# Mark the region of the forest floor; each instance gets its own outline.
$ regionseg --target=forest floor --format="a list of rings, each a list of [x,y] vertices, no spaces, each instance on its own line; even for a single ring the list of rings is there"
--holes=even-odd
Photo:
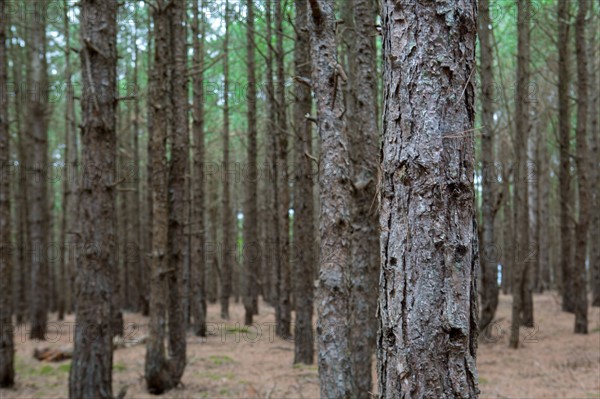
[[[495,323],[479,344],[478,363],[481,398],[600,398],[600,308],[589,308],[590,334],[586,336],[572,334],[574,315],[561,312],[559,298],[555,292],[535,296],[536,328],[521,330],[522,344],[519,350],[508,349],[511,297],[502,295]],[[260,315],[254,319],[260,328],[243,328],[244,310],[242,305],[231,303],[231,321],[219,319],[219,305],[209,305],[209,330],[213,332],[206,340],[188,334],[188,364],[180,387],[162,396],[169,398],[319,398],[317,366],[293,366],[293,343],[273,336],[274,310],[261,302]],[[0,390],[0,398],[67,398],[70,360],[57,363],[39,362],[32,357],[33,349],[45,347],[64,348],[71,345],[72,339],[69,326],[74,322],[71,316],[61,325],[57,323],[49,328],[48,337],[54,343],[25,340],[24,330],[15,331],[17,382],[14,390]],[[144,389],[144,368],[145,346],[140,338],[146,336],[145,327],[148,319],[136,314],[126,313],[126,346],[114,351],[113,382],[115,394],[124,386],[128,386],[127,398],[153,398]],[[55,333],[60,325],[63,334]]]

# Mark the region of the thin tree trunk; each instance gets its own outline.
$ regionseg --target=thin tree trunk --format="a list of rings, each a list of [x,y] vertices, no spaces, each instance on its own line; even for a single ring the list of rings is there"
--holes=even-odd
[[[538,251],[538,267],[540,271],[539,291],[542,292],[551,288],[551,265],[550,248],[551,250],[550,237],[551,226],[550,219],[550,168],[549,157],[546,140],[546,131],[548,123],[547,117],[544,114],[543,120],[540,126],[538,138],[539,159],[538,170],[538,187],[539,191],[538,202],[538,211],[539,213],[538,228],[540,232],[539,236]]]
[[[183,374],[186,361],[186,316],[183,305],[184,278],[184,255],[186,238],[184,232],[185,216],[185,207],[186,177],[189,154],[188,110],[188,81],[186,74],[187,47],[186,43],[187,31],[185,23],[186,0],[174,0],[168,9],[170,28],[170,44],[172,52],[172,58],[169,62],[171,84],[170,89],[170,105],[172,112],[172,137],[170,151],[170,167],[168,181],[169,205],[168,244],[168,265],[170,270],[168,274],[168,320],[170,369],[174,385],[178,384]]]
[[[575,321],[574,332],[580,334],[588,334],[588,320],[587,316],[588,308],[586,268],[588,234],[591,214],[591,199],[589,170],[592,166],[589,158],[588,139],[588,129],[587,125],[589,108],[588,82],[587,31],[586,33],[587,24],[586,20],[589,0],[579,0],[577,17],[575,25],[576,32],[576,52],[578,81],[577,86],[577,96],[578,100],[576,134],[576,163],[578,179],[579,209],[579,217],[576,224],[575,237],[575,262],[573,268],[573,288],[575,296]]]
[[[228,52],[229,42],[229,2],[226,0],[224,17],[225,31],[223,43],[223,53],[224,57],[223,66],[224,83],[223,88],[223,155],[222,168],[226,172],[222,174],[223,183],[222,214],[223,238],[220,273],[221,293],[220,291],[221,313],[222,319],[229,319],[229,299],[232,293],[232,276],[235,260],[234,256],[236,244],[235,234],[234,215],[231,204],[231,190],[230,177],[228,172],[230,167],[229,152],[229,138],[230,130],[229,107],[229,56]]]
[[[191,261],[192,289],[192,309],[194,321],[194,333],[198,336],[206,336],[206,288],[205,281],[207,261],[205,251],[206,238],[205,207],[205,182],[204,169],[205,155],[204,132],[204,115],[203,84],[204,76],[203,71],[204,59],[205,21],[200,22],[199,15],[204,8],[204,0],[199,8],[198,0],[194,1],[194,24],[193,28],[194,36],[193,44],[194,52],[194,64],[200,68],[198,75],[194,76],[193,87],[194,111],[193,120],[194,156],[194,169],[193,202],[192,247],[194,251]]]
[[[321,398],[351,398],[355,392],[355,382],[352,375],[351,361],[349,354],[351,349],[349,325],[350,263],[350,238],[351,228],[350,201],[351,197],[350,174],[350,163],[343,106],[344,102],[341,86],[344,75],[340,71],[336,46],[334,4],[333,0],[309,0],[310,9],[308,25],[310,32],[313,87],[317,105],[317,121],[321,146],[319,179],[321,203],[320,224],[321,241],[319,283],[316,294],[318,316],[317,323],[318,360]]]
[[[474,167],[473,133],[462,134],[456,139],[457,132],[473,132],[475,84],[470,75],[474,73],[477,24],[475,0],[458,0],[451,3],[430,3],[417,5],[411,0],[398,1],[385,0],[382,11],[384,64],[384,118],[380,224],[382,264],[379,305],[380,328],[378,342],[379,396],[386,398],[476,398],[478,394],[476,363],[476,353],[478,330],[477,287],[478,259],[477,230],[475,223],[473,175]]]
[[[4,176],[0,179],[0,271],[1,277],[0,282],[0,326],[2,330],[0,334],[0,387],[5,388],[13,386],[15,377],[14,362],[14,347],[12,325],[13,304],[12,289],[12,272],[13,266],[11,230],[10,180]],[[3,95],[0,99],[0,165],[6,166],[11,164],[10,151],[8,97]],[[6,29],[7,21],[5,12],[6,2],[2,1],[0,5],[0,12],[2,16],[0,20],[0,87],[7,87],[8,77],[8,53],[6,47]]]
[[[372,389],[372,356],[375,351],[377,330],[376,309],[377,298],[374,294],[378,287],[380,262],[379,249],[379,240],[377,228],[378,216],[377,207],[375,203],[379,154],[377,115],[376,49],[373,28],[375,24],[375,11],[371,0],[354,0],[349,2],[348,7],[352,9],[347,22],[351,39],[348,57],[350,93],[352,108],[348,110],[352,115],[352,119],[348,118],[348,130],[350,158],[352,167],[351,260],[350,278],[352,287],[350,300],[351,328],[352,375],[356,382],[356,396],[366,397]]]
[[[590,62],[590,92],[592,97],[590,103],[591,108],[590,113],[590,131],[592,147],[591,159],[593,160],[592,169],[592,182],[594,197],[594,204],[592,209],[596,210],[600,209],[600,128],[599,124],[600,112],[600,50],[597,45],[600,28],[600,18],[596,17],[590,27],[593,33],[589,43],[591,48],[589,58],[597,62]],[[590,228],[590,237],[593,241],[590,245],[590,284],[592,295],[592,306],[600,307],[600,246],[598,242],[600,239],[600,212],[594,211],[592,218],[592,224]]]
[[[493,55],[491,39],[491,22],[489,12],[489,0],[479,0],[479,12],[478,29],[481,47],[480,51],[481,101],[482,106],[481,119],[483,125],[481,143],[483,176],[482,187],[482,226],[481,258],[482,278],[480,330],[485,331],[494,318],[498,302],[497,266],[498,262],[496,258],[497,250],[494,235],[494,187],[497,181],[495,171],[494,153],[493,148],[494,144],[493,135],[494,130],[493,109],[494,94],[493,75]]]
[[[257,98],[256,87],[254,43],[254,0],[247,0],[246,19],[247,23],[246,30],[247,72],[247,130],[247,172],[244,179],[245,185],[243,232],[243,240],[244,244],[243,255],[245,278],[244,305],[245,309],[245,325],[252,325],[256,305],[255,301],[257,285],[258,264],[260,251],[258,239],[257,188],[258,181],[257,156],[257,137],[256,102]]]
[[[570,121],[569,86],[569,39],[569,0],[558,0],[557,12],[558,28],[558,38],[557,42],[559,58],[558,69],[558,99],[559,113],[558,117],[559,131],[559,148],[560,164],[559,179],[560,213],[561,255],[562,310],[568,312],[574,312],[573,277],[571,267],[573,241],[571,225],[572,198],[570,185],[571,181],[570,142],[570,132],[571,128]]]
[[[143,271],[144,261],[142,257],[142,240],[141,219],[142,209],[141,166],[139,141],[140,131],[140,109],[139,104],[141,95],[139,85],[139,59],[140,55],[136,44],[137,40],[138,27],[136,23],[133,42],[135,62],[134,60],[133,84],[134,92],[137,96],[134,100],[133,131],[133,148],[134,162],[133,166],[135,172],[133,176],[135,180],[133,200],[134,205],[132,221],[132,236],[131,261],[132,261],[134,285],[134,294],[132,299],[136,312],[143,308],[143,292],[147,289],[143,282]]]
[[[116,248],[115,221],[115,182],[112,178],[116,160],[117,137],[116,132],[116,91],[117,47],[117,4],[113,2],[99,2],[92,0],[81,0],[81,14],[96,17],[82,19],[80,32],[81,40],[80,57],[83,74],[82,123],[82,162],[86,167],[79,197],[79,210],[81,217],[81,240],[85,244],[77,263],[76,290],[76,323],[74,351],[69,380],[69,398],[112,398],[113,335],[112,330],[114,283],[118,265],[114,257]]]
[[[275,94],[273,64],[272,29],[272,6],[273,2],[267,2],[266,7],[267,41],[266,70],[267,110],[268,117],[266,130],[267,148],[267,160],[266,164],[269,168],[270,175],[267,180],[267,186],[270,222],[270,228],[268,234],[268,246],[273,249],[273,254],[267,257],[267,262],[269,267],[270,283],[269,289],[270,293],[270,300],[275,309],[275,316],[276,320],[280,320],[280,314],[281,310],[279,302],[279,297],[280,287],[278,274],[280,270],[279,265],[279,261],[282,255],[280,241],[280,225],[278,216],[279,192],[278,154],[277,147],[278,147],[276,129],[277,110],[276,105]]]
[[[515,159],[514,168],[514,187],[513,192],[514,198],[513,207],[514,227],[516,231],[513,235],[513,248],[515,252],[513,268],[513,291],[512,318],[510,344],[511,348],[519,348],[519,328],[521,324],[530,325],[525,315],[526,311],[526,302],[529,268],[529,226],[528,203],[527,142],[529,127],[528,85],[529,73],[529,20],[524,13],[529,12],[530,0],[518,0],[518,38],[516,108],[515,125],[516,129],[514,147]]]
[[[154,192],[153,188],[154,176],[152,169],[153,164],[152,153],[152,147],[153,143],[152,138],[154,130],[153,121],[153,100],[150,95],[152,87],[152,81],[148,78],[149,86],[147,92],[147,164],[146,168],[147,172],[146,180],[147,184],[147,195],[146,199],[147,205],[147,219],[144,254],[143,257],[143,270],[142,277],[145,287],[151,286],[152,282],[152,258],[154,241],[153,239],[154,221],[153,223],[154,207]],[[148,51],[147,57],[148,63],[147,75],[153,78],[153,66],[152,62],[153,58],[153,29],[151,28],[153,15],[152,17],[149,12],[148,19],[148,31],[147,35]],[[144,290],[141,297],[142,303],[142,314],[148,317],[150,304],[150,290]]]
[[[275,58],[277,70],[276,101],[277,123],[276,131],[278,156],[277,158],[279,174],[273,177],[279,180],[279,196],[276,205],[279,226],[279,244],[280,248],[278,252],[278,283],[279,289],[278,298],[279,310],[276,328],[277,335],[285,338],[291,335],[291,310],[290,291],[291,287],[289,257],[290,240],[289,235],[289,206],[290,202],[289,181],[287,167],[288,143],[288,132],[286,112],[284,49],[283,44],[283,13],[281,0],[275,0],[276,46]]]
[[[24,168],[22,166],[17,176],[18,187],[18,200],[17,204],[19,214],[17,231],[19,248],[18,249],[17,261],[19,266],[19,286],[18,303],[16,307],[17,324],[22,325],[27,317],[29,298],[31,292],[30,287],[31,265],[27,250],[29,239],[28,208],[27,176],[24,172]],[[16,87],[17,91],[14,102],[15,122],[18,134],[18,149],[17,147],[19,165],[23,166],[28,164],[27,156],[28,140],[28,135],[23,127],[22,119],[24,112],[22,112],[22,102],[18,99],[22,94]],[[13,63],[13,78],[15,82],[22,82],[23,51],[19,51],[20,47],[15,47],[11,58],[17,61]]]
[[[170,84],[168,63],[172,61],[171,44],[171,28],[167,3],[158,0],[153,11],[154,29],[154,62],[150,84],[149,98],[151,102],[152,127],[149,160],[152,164],[152,253],[150,283],[150,317],[145,366],[145,377],[147,389],[151,394],[160,394],[171,389],[176,385],[165,352],[166,327],[168,322],[167,311],[169,304],[169,287],[171,270],[168,242],[168,230],[169,218],[167,186],[168,182],[168,173],[166,151],[171,88]]]
[[[48,287],[51,276],[46,254],[49,238],[49,222],[47,173],[48,157],[48,110],[47,103],[39,88],[45,88],[48,84],[45,37],[46,29],[45,18],[41,14],[41,10],[45,10],[45,0],[41,0],[34,9],[34,16],[29,40],[27,44],[31,49],[30,60],[30,68],[28,72],[28,83],[37,94],[28,101],[29,107],[29,114],[27,130],[30,154],[26,166],[26,179],[28,186],[28,209],[29,236],[28,249],[31,255],[31,282],[30,307],[31,339],[45,339],[48,305],[50,299]]]
[[[313,272],[317,260],[315,256],[315,228],[314,224],[313,185],[312,161],[309,156],[312,152],[312,129],[311,122],[304,116],[311,113],[312,103],[310,88],[299,81],[310,80],[311,68],[309,35],[306,27],[308,23],[308,0],[295,0],[296,15],[295,19],[296,35],[294,58],[296,79],[295,88],[294,121],[296,140],[296,190],[294,200],[294,258],[295,263],[291,265],[296,311],[294,337],[295,352],[294,363],[314,364],[313,311],[314,287]]]
[[[208,266],[206,274],[207,300],[211,303],[216,303],[219,296],[220,268],[219,259],[218,230],[219,220],[218,213],[220,208],[218,195],[219,189],[219,181],[216,176],[212,175],[207,180],[209,197],[209,211],[210,241],[204,242],[204,251],[211,250],[210,255],[207,253],[206,257],[208,261]]]

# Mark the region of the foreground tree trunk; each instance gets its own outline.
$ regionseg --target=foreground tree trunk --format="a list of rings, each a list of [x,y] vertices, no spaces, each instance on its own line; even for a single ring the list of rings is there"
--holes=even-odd
[[[81,240],[84,244],[78,258],[76,276],[76,320],[75,341],[69,383],[69,398],[112,398],[113,333],[112,329],[114,282],[118,264],[114,258],[116,250],[115,217],[115,183],[112,178],[115,166],[117,138],[116,131],[116,112],[117,22],[117,4],[113,2],[100,2],[92,0],[82,0],[81,13],[90,17],[81,19],[81,45],[80,54],[82,71],[87,71],[87,76],[83,81],[82,112],[82,161],[85,168],[80,193],[79,210],[81,217]]]
[[[569,76],[569,57],[568,53],[569,33],[569,0],[558,0],[557,12],[558,30],[558,38],[557,42],[559,58],[558,67],[558,106],[559,152],[560,164],[559,179],[560,213],[561,255],[560,259],[562,283],[562,311],[574,312],[573,283],[571,267],[573,240],[571,228],[571,191],[570,184],[571,178],[570,131]]]
[[[352,374],[356,384],[356,396],[367,397],[372,390],[372,356],[375,351],[377,330],[376,309],[377,298],[373,293],[377,291],[380,265],[379,240],[377,228],[378,214],[375,202],[377,190],[377,177],[379,154],[377,115],[377,88],[376,53],[374,27],[376,22],[374,4],[371,0],[351,0],[347,5],[351,10],[347,24],[350,39],[348,56],[349,76],[349,92],[352,118],[348,117],[348,130],[350,157],[352,166],[351,265],[350,278],[352,287],[350,300],[351,316],[351,330]]]
[[[0,180],[0,277],[0,325],[0,388],[12,387],[14,383],[14,349],[12,325],[13,304],[12,291],[12,253],[13,249],[11,235],[10,179],[5,175],[3,170]],[[8,96],[1,96],[0,101],[0,165],[3,169],[10,165],[8,102]],[[0,87],[7,87],[8,78],[7,67],[8,69],[6,42],[6,17],[5,10],[6,2],[2,1],[0,5],[0,52]]]
[[[575,263],[573,269],[573,289],[575,296],[575,320],[574,333],[588,334],[588,320],[587,315],[588,309],[586,267],[588,233],[591,214],[590,170],[592,166],[589,158],[587,126],[589,107],[588,84],[588,69],[586,19],[589,0],[580,0],[576,22],[576,52],[578,81],[577,86],[578,109],[577,114],[576,139],[576,162],[578,178],[579,208],[579,216],[576,226],[575,235],[576,239],[575,254]],[[593,113],[599,110],[592,110]]]
[[[334,6],[334,0],[309,0],[310,9],[308,26],[310,31],[313,87],[317,104],[317,121],[321,146],[319,180],[321,205],[320,222],[320,238],[321,236],[319,283],[315,298],[318,312],[317,327],[318,361],[321,398],[349,398],[355,396],[355,383],[351,373],[349,317],[350,269],[350,199],[351,195],[350,178],[350,165],[341,84],[345,76],[337,59]]]
[[[475,68],[476,4],[474,0],[459,0],[449,3],[416,3],[410,0],[397,1],[385,0],[382,9],[385,94],[380,216],[382,267],[380,282],[378,355],[379,395],[383,398],[476,398],[478,394],[476,352],[478,331],[477,288],[478,254],[474,207],[473,166],[474,83],[470,77]]]
[[[247,0],[247,25],[246,30],[247,72],[248,85],[247,98],[247,138],[247,173],[245,177],[245,188],[243,234],[244,238],[243,263],[245,278],[244,304],[245,310],[245,325],[252,325],[257,305],[256,300],[258,266],[260,257],[258,228],[257,191],[258,182],[257,155],[257,138],[256,101],[257,97],[256,88],[254,41],[254,0]]]
[[[312,167],[312,161],[309,156],[312,152],[312,128],[311,123],[305,116],[311,113],[312,101],[310,89],[304,82],[310,80],[311,68],[309,35],[306,27],[308,23],[308,0],[295,0],[296,15],[295,24],[297,28],[294,52],[294,59],[296,79],[295,89],[294,120],[296,143],[296,190],[294,200],[294,261],[291,266],[296,315],[295,319],[294,342],[295,346],[294,363],[314,364],[313,311],[313,302],[314,288],[313,277],[316,260],[315,243],[313,178]]]

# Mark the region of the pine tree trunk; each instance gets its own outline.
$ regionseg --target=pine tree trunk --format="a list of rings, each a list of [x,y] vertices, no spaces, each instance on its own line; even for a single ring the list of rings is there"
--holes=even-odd
[[[48,84],[45,36],[46,31],[45,18],[40,14],[45,8],[46,0],[42,0],[34,10],[34,15],[29,40],[27,44],[31,49],[28,77],[29,86],[36,96],[29,102],[27,132],[30,152],[27,158],[26,171],[26,179],[28,186],[28,211],[29,237],[28,248],[31,257],[30,306],[31,339],[45,339],[49,295],[48,284],[51,277],[46,252],[48,248],[49,230],[48,187],[47,183],[48,147],[48,107],[40,88],[45,88]]]
[[[521,324],[530,325],[529,321],[526,315],[528,282],[529,282],[529,252],[530,248],[528,204],[528,183],[529,179],[527,157],[527,142],[529,130],[528,82],[529,76],[529,21],[525,14],[529,9],[530,4],[529,0],[518,0],[518,42],[516,99],[517,103],[515,121],[516,128],[514,146],[515,161],[514,168],[513,212],[515,233],[513,235],[513,248],[515,252],[512,279],[513,296],[510,346],[517,349],[519,345],[519,328]]]
[[[133,266],[134,294],[132,299],[135,310],[139,312],[143,307],[143,292],[147,290],[143,282],[143,270],[144,263],[142,249],[142,233],[141,226],[142,222],[141,218],[142,210],[141,167],[139,140],[140,132],[140,109],[139,104],[141,95],[139,85],[139,54],[137,46],[134,45],[134,55],[135,57],[133,77],[133,86],[136,97],[134,101],[133,130],[133,146],[134,162],[133,166],[135,172],[134,177],[134,191],[133,201],[134,205],[132,223],[132,245],[130,254]],[[134,37],[134,43],[137,41],[137,25],[136,25]]]
[[[152,153],[152,136],[154,131],[153,118],[153,100],[150,96],[152,85],[150,81],[147,93],[147,153],[146,200],[147,210],[146,214],[147,220],[146,227],[145,244],[143,254],[143,270],[142,277],[145,287],[151,287],[152,281],[152,270],[153,236],[154,224],[153,219],[154,211],[153,198],[154,192],[153,188],[154,176],[152,169],[153,164]],[[147,54],[148,65],[147,76],[153,77],[153,41],[153,29],[151,29],[152,21],[153,16],[148,13],[147,29],[148,55]],[[151,289],[143,291],[141,299],[142,301],[142,315],[149,316],[150,296]]]
[[[586,33],[587,24],[586,20],[589,0],[579,0],[577,17],[575,25],[576,45],[577,73],[578,78],[577,85],[577,96],[578,100],[576,134],[576,163],[578,179],[579,209],[579,215],[575,231],[575,262],[573,268],[573,289],[575,296],[575,321],[574,332],[580,334],[588,334],[588,323],[587,274],[586,267],[588,234],[591,214],[590,178],[589,171],[592,166],[589,158],[588,141],[588,129],[587,125],[589,108],[588,82],[587,31]]]
[[[82,107],[82,162],[85,167],[79,199],[79,210],[81,217],[81,240],[85,244],[77,263],[76,288],[76,322],[75,343],[70,374],[69,394],[70,398],[112,398],[112,379],[113,339],[112,328],[114,281],[117,274],[115,220],[115,182],[112,178],[116,160],[117,137],[116,132],[116,79],[117,57],[116,45],[117,33],[117,4],[113,2],[99,2],[91,0],[82,0],[81,5],[82,14],[96,17],[83,19],[81,26],[81,47],[79,52],[81,59],[81,69],[84,73]]]
[[[385,0],[382,11],[384,63],[384,118],[380,224],[382,264],[379,305],[380,326],[378,344],[379,396],[386,398],[476,398],[478,394],[476,360],[478,328],[477,289],[478,257],[477,232],[475,221],[473,176],[474,166],[473,130],[475,85],[474,80],[477,9],[474,0],[458,0],[451,3],[421,3],[417,8],[412,0],[397,1]]]
[[[600,28],[600,18],[596,17],[594,22],[589,26],[593,33],[590,43],[591,48],[589,58],[596,61],[589,64],[591,73],[590,80],[591,105],[590,118],[590,131],[592,147],[591,159],[595,160],[592,167],[591,183],[593,187],[594,203],[592,209],[596,210],[600,209],[600,125],[599,127],[600,109],[600,70],[600,50],[597,45]],[[592,218],[592,224],[590,228],[590,236],[591,240],[590,249],[590,284],[592,295],[591,305],[596,307],[600,307],[600,247],[599,243],[600,237],[600,212],[594,211]]]
[[[207,262],[204,250],[206,237],[208,236],[205,232],[206,227],[204,215],[205,211],[205,184],[204,167],[205,155],[204,132],[204,116],[203,83],[205,24],[204,20],[200,22],[199,14],[204,8],[204,0],[199,8],[198,0],[194,1],[194,39],[193,43],[194,49],[194,65],[200,69],[193,82],[194,109],[193,122],[194,154],[193,207],[192,242],[193,254],[191,261],[192,291],[192,309],[194,321],[194,333],[198,336],[206,336],[206,302],[205,271]]]
[[[10,179],[3,175],[0,179],[0,274],[0,323],[0,387],[5,388],[13,386],[15,377],[14,364],[14,354],[15,350],[13,340],[12,318],[13,312],[12,279],[13,259],[12,254],[13,248],[11,236],[12,232],[11,225]],[[0,165],[5,167],[11,164],[10,151],[8,97],[3,95],[0,99]],[[0,12],[2,16],[0,20],[0,87],[7,87],[8,77],[8,55],[6,47],[6,16],[5,12],[6,2],[0,3]]]
[[[540,232],[539,236],[538,251],[538,267],[540,272],[539,291],[542,292],[551,289],[551,267],[550,262],[551,260],[550,251],[552,247],[550,243],[551,238],[549,232],[551,231],[550,218],[550,165],[545,133],[547,128],[548,122],[547,117],[543,116],[544,120],[540,127],[538,139],[539,160],[538,169],[538,187],[539,191],[538,202],[539,221],[538,228]]]
[[[27,251],[29,239],[28,208],[27,176],[24,172],[24,168],[20,168],[20,173],[17,174],[18,192],[17,197],[18,201],[16,204],[18,208],[18,224],[17,233],[19,249],[18,249],[17,262],[19,266],[18,273],[18,283],[19,289],[18,298],[18,302],[15,309],[18,325],[22,325],[25,321],[27,317],[29,298],[31,292],[29,283],[31,274],[30,270],[31,266]],[[23,126],[22,120],[24,112],[22,110],[22,102],[16,98],[14,102],[14,106],[16,117],[15,123],[18,134],[18,149],[17,147],[19,165],[28,165],[27,158],[28,136]],[[22,66],[24,63],[22,51],[18,51],[19,47],[14,46],[14,51],[11,58],[17,61],[13,63],[13,78],[16,83],[22,81]],[[18,94],[23,95],[19,91]]]
[[[234,215],[231,203],[231,178],[228,172],[230,165],[229,137],[230,133],[229,104],[229,56],[228,52],[230,28],[229,17],[230,10],[228,0],[226,0],[224,18],[225,31],[223,45],[223,53],[224,57],[223,66],[224,83],[223,88],[223,144],[222,177],[223,182],[222,187],[223,192],[222,205],[222,215],[223,237],[221,252],[220,278],[221,286],[220,298],[221,306],[221,318],[225,319],[229,319],[229,299],[232,293],[232,276],[234,267],[236,242],[235,235]]]
[[[65,46],[65,78],[68,90],[66,99],[65,120],[65,135],[66,141],[65,148],[66,172],[63,176],[63,190],[64,194],[62,227],[63,231],[61,242],[63,250],[61,259],[63,263],[61,276],[64,293],[64,305],[66,313],[71,313],[74,307],[72,295],[73,289],[73,279],[75,271],[75,250],[79,228],[78,197],[79,183],[78,178],[79,174],[78,155],[78,133],[75,112],[75,93],[71,83],[72,73],[70,58],[71,54],[70,44],[69,23],[67,1],[65,0],[64,14]]]
[[[184,232],[185,216],[185,207],[186,177],[189,153],[188,112],[188,80],[186,74],[187,47],[186,42],[187,32],[185,21],[186,4],[185,0],[173,0],[169,9],[170,37],[170,44],[172,52],[172,59],[169,63],[171,83],[170,90],[170,96],[172,115],[172,136],[170,152],[170,166],[168,182],[169,201],[168,250],[168,265],[170,269],[168,276],[168,320],[170,367],[174,385],[178,384],[183,374],[186,361],[186,316],[183,305],[184,278],[184,255],[186,238]]]
[[[267,180],[269,199],[268,197],[270,226],[267,243],[269,248],[272,248],[273,254],[267,258],[267,262],[269,266],[270,284],[270,299],[272,304],[275,308],[275,318],[278,322],[281,318],[280,314],[281,310],[279,302],[280,287],[278,274],[280,270],[279,261],[282,256],[280,241],[280,228],[278,208],[279,200],[279,185],[278,148],[276,129],[277,110],[276,106],[273,65],[272,29],[272,6],[273,2],[266,3],[266,14],[267,36],[268,46],[266,58],[266,79],[267,101],[267,112],[268,116],[266,132],[267,148],[267,160],[266,164],[269,169],[270,174]]]
[[[351,259],[350,279],[352,288],[350,297],[351,329],[352,375],[356,382],[356,396],[367,397],[372,389],[372,356],[375,351],[377,330],[376,309],[377,298],[373,294],[378,289],[380,261],[378,232],[376,228],[378,221],[378,214],[375,202],[377,191],[377,177],[379,157],[379,137],[377,123],[376,50],[373,29],[375,25],[375,11],[371,0],[353,0],[347,5],[351,11],[346,22],[346,27],[349,31],[348,71],[350,91],[347,100],[352,106],[347,117],[350,159],[352,168]]]
[[[283,13],[281,0],[275,0],[276,46],[275,58],[277,70],[276,101],[277,124],[276,128],[277,146],[278,157],[277,158],[279,174],[273,177],[279,180],[278,188],[279,194],[276,204],[278,223],[280,224],[279,231],[279,240],[277,283],[279,288],[278,299],[279,310],[276,328],[277,335],[284,338],[289,337],[291,333],[291,310],[290,293],[291,285],[290,276],[289,253],[290,240],[289,235],[289,207],[290,203],[289,182],[287,167],[288,141],[287,137],[288,133],[287,128],[285,86],[283,32]]]
[[[571,267],[573,241],[571,225],[572,200],[570,172],[571,168],[570,153],[570,133],[571,127],[570,122],[569,89],[569,39],[569,0],[558,0],[557,14],[558,26],[558,39],[557,43],[559,56],[558,69],[558,98],[559,110],[558,114],[560,167],[559,176],[561,252],[562,311],[574,312],[573,277]]]
[[[313,89],[316,97],[318,130],[321,144],[319,180],[321,204],[320,221],[320,262],[319,283],[315,298],[317,305],[317,334],[319,375],[321,398],[349,398],[355,395],[355,382],[351,373],[349,316],[350,272],[350,240],[351,228],[350,201],[351,197],[350,174],[350,163],[344,113],[344,101],[341,86],[343,78],[337,57],[334,6],[333,0],[309,0],[310,9],[308,26],[310,31]]]
[[[313,162],[309,156],[312,152],[312,129],[311,122],[304,116],[311,113],[312,103],[310,88],[303,82],[310,80],[311,70],[309,35],[306,27],[308,23],[308,4],[307,0],[295,0],[296,18],[295,16],[296,36],[294,52],[294,59],[296,79],[295,85],[294,124],[295,129],[296,189],[294,199],[294,262],[291,266],[296,315],[295,319],[294,342],[295,350],[294,363],[314,364],[314,342],[312,321],[313,317],[313,298],[314,294],[313,271],[317,260],[315,256],[315,236],[313,194]]]
[[[481,100],[482,107],[481,118],[483,127],[481,141],[483,177],[482,186],[482,240],[480,249],[482,255],[480,259],[482,271],[481,309],[480,330],[485,331],[494,318],[498,302],[497,266],[498,262],[496,258],[497,250],[494,233],[494,187],[497,181],[495,171],[494,153],[493,148],[494,144],[493,135],[494,130],[493,109],[494,94],[493,57],[491,38],[491,22],[489,12],[489,0],[479,0],[479,12],[478,29],[481,47],[480,52]]]
[[[258,264],[260,253],[258,238],[257,189],[258,180],[257,157],[257,124],[256,115],[257,101],[255,68],[254,39],[254,0],[247,0],[246,30],[247,76],[248,81],[247,86],[247,166],[244,178],[245,186],[243,232],[243,264],[245,279],[244,301],[245,313],[245,325],[252,325],[256,305],[255,300],[257,284]]]

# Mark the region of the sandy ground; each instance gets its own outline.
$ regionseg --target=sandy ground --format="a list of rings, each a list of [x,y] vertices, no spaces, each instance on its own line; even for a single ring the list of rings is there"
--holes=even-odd
[[[480,379],[481,398],[600,398],[600,308],[589,308],[590,334],[586,336],[572,334],[573,316],[561,312],[558,297],[554,292],[535,296],[536,329],[521,329],[522,343],[520,350],[508,349],[511,297],[502,295],[496,322],[479,345],[478,364]],[[169,398],[318,398],[317,366],[293,366],[293,343],[275,337],[273,331],[274,312],[272,308],[262,305],[260,315],[255,320],[257,326],[247,329],[243,327],[243,306],[231,303],[231,321],[220,320],[218,305],[209,305],[209,329],[213,332],[206,340],[188,334],[188,365],[180,387],[162,396]],[[40,363],[32,357],[34,348],[70,346],[72,336],[69,332],[73,319],[68,317],[65,323],[52,325],[47,336],[54,343],[29,341],[23,330],[16,331],[15,337],[17,344],[16,361],[17,383],[14,390],[0,390],[0,398],[66,398],[70,361],[55,363]],[[145,335],[146,319],[136,314],[126,314],[126,333],[125,342],[134,346],[117,349],[114,353],[113,384],[115,394],[124,386],[128,387],[127,398],[153,398],[144,389],[144,367],[145,345],[134,343]],[[60,326],[62,334],[55,333]]]

